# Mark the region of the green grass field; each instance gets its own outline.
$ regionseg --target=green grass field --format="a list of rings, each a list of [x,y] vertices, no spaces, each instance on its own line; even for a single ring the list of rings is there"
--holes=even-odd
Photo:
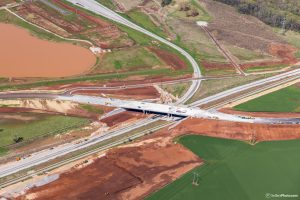
[[[241,104],[234,107],[235,110],[254,112],[300,112],[300,91],[299,87],[293,85],[283,89],[274,92],[257,98]]]
[[[273,28],[273,29],[276,34],[284,39],[290,44],[298,49],[295,53],[295,56],[298,58],[300,58],[300,33],[295,31],[290,31],[292,30],[287,31],[284,35],[281,33],[281,29],[279,28]]]
[[[110,53],[105,55],[99,62],[98,66],[95,70],[110,70],[114,71],[114,70],[118,71],[119,70],[124,71],[137,70],[148,69],[152,69],[153,66],[163,66],[164,64],[156,55],[150,52],[150,51],[143,47],[132,47],[134,48],[111,51],[113,52]]]
[[[178,84],[166,85],[162,86],[162,88],[176,97],[178,97],[178,98],[183,96],[184,94],[188,89],[191,84],[189,83],[176,83]]]
[[[267,193],[274,194],[295,194],[300,195],[299,179],[300,175],[300,161],[299,157],[300,151],[300,140],[285,141],[267,142],[259,143],[253,146],[241,141],[222,139],[200,136],[191,135],[180,138],[178,141],[188,148],[200,157],[205,160],[205,165],[196,168],[174,182],[168,185],[159,191],[146,198],[148,200],[195,200],[201,199],[208,200],[265,200]],[[194,172],[198,173],[199,177],[198,186],[192,184]],[[300,198],[290,198],[294,200]]]
[[[187,103],[191,103],[203,98],[213,95],[238,86],[245,84],[274,75],[275,74],[262,74],[258,75],[249,75],[245,77],[238,76],[236,77],[221,79],[210,80],[206,80],[202,81],[200,88],[198,89],[194,95]]]
[[[208,22],[212,20],[212,16],[210,16],[208,12],[202,6],[198,1],[194,0],[189,0],[188,3],[191,9],[195,9],[199,13],[197,16],[193,17],[187,17],[185,11],[181,11],[176,7],[174,7],[173,11],[172,9],[170,14],[173,16],[182,20],[193,21],[206,21]]]
[[[2,150],[4,151],[6,150],[1,148],[8,145],[15,144],[13,140],[15,136],[23,137],[24,141],[27,141],[37,137],[52,135],[65,132],[72,129],[85,125],[89,123],[88,119],[74,117],[60,116],[53,116],[41,114],[30,114],[26,115],[25,113],[21,115],[27,117],[33,118],[31,117],[37,118],[33,120],[0,120],[0,151],[0,156]]]
[[[128,12],[127,12],[125,17],[148,30],[160,36],[165,38],[166,36],[166,35],[161,27],[159,27],[155,24],[152,21],[148,15],[137,9],[135,9]]]
[[[268,71],[280,70],[289,66],[288,64],[279,64],[277,65],[273,65],[261,66],[257,66],[251,67],[245,70],[243,70],[247,73],[257,72]]]
[[[91,113],[102,114],[104,113],[104,110],[95,106],[87,104],[81,104],[80,107],[85,110]]]
[[[265,59],[274,59],[271,56],[264,53],[258,51],[250,50],[243,48],[228,44],[224,44],[224,45],[231,53],[232,54],[236,57],[241,61],[243,62],[246,61],[260,60]]]

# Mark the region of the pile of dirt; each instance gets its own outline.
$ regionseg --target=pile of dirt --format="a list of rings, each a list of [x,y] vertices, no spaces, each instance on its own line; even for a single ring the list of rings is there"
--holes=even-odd
[[[161,59],[169,66],[173,69],[176,70],[187,69],[188,67],[187,65],[181,58],[174,54],[164,50],[156,48],[150,47],[149,46],[150,51],[152,51],[154,53]]]
[[[198,157],[178,144],[173,144],[168,137],[160,137],[148,142],[143,143],[143,146],[136,146],[132,145],[117,149],[112,150],[104,157],[97,160],[92,164],[79,170],[72,170],[66,173],[60,175],[59,179],[53,182],[43,186],[29,190],[25,196],[19,197],[19,199],[23,199],[34,196],[37,199],[104,199],[142,199],[148,194],[171,182],[183,174],[202,163]]]

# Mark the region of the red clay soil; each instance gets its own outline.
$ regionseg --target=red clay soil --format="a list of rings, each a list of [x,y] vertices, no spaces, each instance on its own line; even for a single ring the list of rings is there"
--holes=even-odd
[[[281,44],[277,44],[271,43],[269,49],[270,54],[282,59],[282,60],[290,63],[295,62],[297,62],[297,60],[294,55],[297,50],[296,48],[290,45]]]
[[[39,5],[39,2],[30,3],[26,2],[28,3],[22,4],[23,5],[17,7],[16,9],[18,13],[19,14],[25,17],[29,15],[33,15],[36,16],[32,18],[36,18],[34,22],[37,24],[39,24],[36,19],[38,18],[41,19],[46,19],[50,22],[67,31],[70,33],[78,33],[84,30],[85,28],[79,23],[74,21],[70,22],[66,20],[63,19],[63,17],[57,14],[43,8],[43,6]],[[47,25],[43,27],[48,30]],[[69,35],[64,35],[67,36]]]
[[[77,107],[77,108],[70,110],[69,109],[66,113],[66,115],[73,116],[78,116],[88,118],[94,120],[98,120],[98,119],[100,115],[101,114],[97,113],[90,112],[82,108]],[[113,110],[115,108],[105,106],[97,105],[93,105],[93,107],[103,110],[103,114],[107,113]]]
[[[173,144],[167,136],[168,132],[166,131],[162,134],[166,137],[157,137],[155,142],[150,139],[141,146],[132,146],[120,148],[112,150],[104,157],[97,160],[92,164],[79,170],[72,170],[61,175],[59,179],[53,182],[43,186],[29,190],[27,194],[31,194],[35,195],[37,200],[51,199],[54,200],[89,199],[102,200],[109,199],[113,200],[134,199],[142,199],[147,195],[157,190],[163,186],[171,182],[185,173],[202,163],[200,159],[194,154],[178,144]],[[17,199],[27,199],[23,195]]]
[[[15,1],[13,0],[1,0],[0,2],[0,6],[3,6],[11,3],[15,3]]]
[[[238,115],[245,116],[258,117],[275,118],[300,118],[300,113],[289,113],[271,112],[248,112],[238,111],[231,108],[223,108],[218,111],[225,113]]]
[[[161,49],[150,47],[149,46],[149,50],[154,53],[160,58],[169,66],[171,67],[175,70],[187,69],[188,67],[184,61],[179,57],[175,54],[169,52]]]
[[[151,86],[147,87],[139,88],[132,88],[117,90],[93,90],[79,91],[72,93],[75,94],[91,95],[95,95],[99,96],[101,94],[106,94],[109,96],[117,98],[126,99],[130,98],[139,99],[152,99],[159,98],[160,96],[159,92],[153,87]]]
[[[96,45],[97,45],[104,49],[111,48],[109,49],[116,48],[120,48],[129,47],[133,45],[134,45],[134,41],[128,38],[126,34],[123,32],[121,32],[119,28],[111,23],[108,22],[99,18],[92,16],[73,7],[66,4],[60,0],[54,0],[54,2],[58,4],[60,6],[74,13],[76,13],[76,15],[80,15],[81,17],[86,19],[96,24],[98,27],[91,29],[86,30],[86,31],[82,33],[87,37],[92,38],[92,42]],[[128,39],[125,39],[121,36],[124,36]],[[101,37],[97,37],[97,35],[101,35]],[[119,42],[115,42],[117,39]],[[103,37],[102,39],[100,38]]]
[[[279,61],[274,61],[258,62],[243,64],[241,67],[244,69],[260,66],[274,66],[282,64],[283,65],[291,65],[297,63],[298,61],[295,57],[295,53],[297,50],[296,48],[289,45],[271,43],[269,47],[269,53],[279,59]]]
[[[53,114],[60,114],[72,116],[82,117],[93,118],[92,116],[87,114],[88,113],[81,112],[83,111],[76,113],[76,111],[75,110],[70,112],[71,113],[65,112],[67,113],[61,113],[48,110],[35,109],[29,108],[10,107],[3,107],[1,108],[0,109],[0,113],[32,113],[36,113]],[[77,111],[79,111],[78,109]]]
[[[112,127],[116,125],[118,125],[126,121],[139,119],[143,118],[143,115],[140,113],[125,111],[124,112],[108,117],[101,120],[100,121],[107,124],[107,126]]]
[[[205,68],[206,69],[231,69],[234,67],[229,63],[218,63],[214,62],[202,61],[201,63]]]
[[[278,125],[258,124],[246,123],[223,121],[218,120],[200,119],[187,119],[176,128],[180,134],[188,134],[192,133],[197,134],[210,136],[214,137],[225,138],[241,140],[251,140],[254,136],[257,141],[285,140],[294,139],[300,139],[300,129],[299,125]]]
[[[60,0],[51,0],[62,7],[75,13],[97,24],[102,27],[107,27],[112,26],[112,25],[106,22],[105,21],[95,17],[89,15],[75,8],[64,3]]]
[[[30,112],[36,112],[36,110],[29,108],[21,108],[5,107],[0,107],[0,113],[15,113]]]

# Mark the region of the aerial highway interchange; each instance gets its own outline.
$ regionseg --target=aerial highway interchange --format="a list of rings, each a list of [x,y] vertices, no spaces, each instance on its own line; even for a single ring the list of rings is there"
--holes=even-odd
[[[160,129],[170,125],[176,125],[186,118],[199,118],[215,120],[221,120],[235,122],[265,124],[300,124],[300,118],[280,118],[252,117],[235,114],[228,114],[217,111],[219,108],[238,99],[255,94],[298,79],[300,78],[300,69],[296,69],[282,73],[263,79],[229,89],[191,103],[187,103],[195,94],[199,88],[202,80],[211,79],[215,78],[202,76],[199,65],[189,53],[180,47],[165,39],[135,24],[114,11],[106,7],[94,0],[66,0],[70,3],[113,21],[119,23],[142,33],[174,49],[184,56],[189,62],[193,68],[193,74],[192,78],[172,81],[166,81],[165,84],[171,83],[192,82],[185,94],[173,103],[167,104],[144,101],[121,99],[75,94],[80,91],[115,90],[130,88],[136,88],[157,84],[155,83],[146,83],[111,87],[103,86],[84,86],[47,92],[47,90],[35,91],[26,90],[5,92],[0,92],[0,99],[48,99],[94,105],[99,105],[115,108],[106,116],[110,116],[127,110],[149,114],[148,117],[126,127],[115,130],[109,131],[103,135],[98,135],[92,136],[69,143],[63,144],[51,149],[47,149],[33,153],[28,157],[20,160],[9,162],[0,166],[0,179],[13,174],[50,161],[73,152],[79,151],[115,137],[137,129],[160,120],[170,121],[164,125],[158,125],[154,128]],[[0,185],[2,187],[15,183],[14,178]],[[199,108],[207,104],[213,104],[208,108]],[[120,144],[120,143],[108,145],[107,149]],[[24,176],[24,180],[32,175]],[[21,180],[16,178],[15,180]]]

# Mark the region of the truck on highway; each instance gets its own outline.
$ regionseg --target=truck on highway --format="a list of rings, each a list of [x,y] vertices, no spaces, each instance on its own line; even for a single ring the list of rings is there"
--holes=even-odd
[[[186,113],[187,111],[183,109],[177,109],[176,112],[179,113]]]

